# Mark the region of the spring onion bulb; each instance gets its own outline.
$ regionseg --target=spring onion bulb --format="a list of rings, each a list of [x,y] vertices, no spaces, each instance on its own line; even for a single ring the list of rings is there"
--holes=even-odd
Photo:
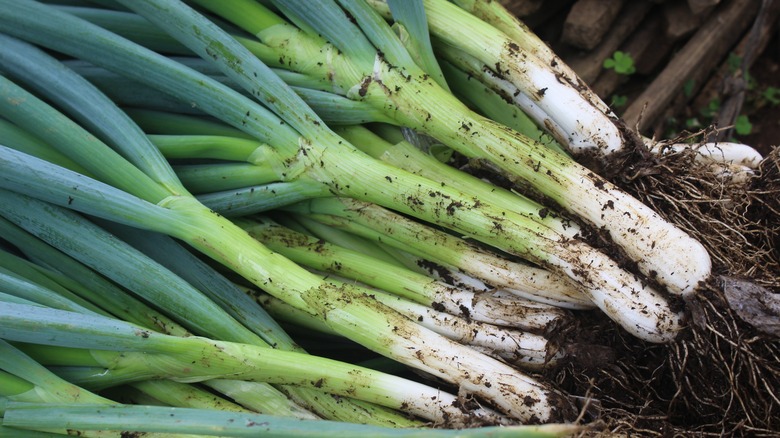
[[[757,169],[759,163],[763,160],[763,156],[753,148],[744,144],[732,142],[711,142],[699,144],[675,143],[669,144],[662,142],[655,142],[646,138],[646,142],[652,151],[659,154],[678,153],[689,149],[695,151],[695,159],[700,162],[707,163],[721,163],[742,166],[752,169]]]
[[[550,48],[546,43],[528,28],[525,24],[512,14],[499,2],[480,0],[454,0],[455,4],[498,29],[512,39],[526,53],[530,53],[536,56],[560,78],[579,91],[588,102],[612,119],[618,118],[605,102],[589,88],[579,76],[556,54]]]
[[[591,301],[568,281],[547,271],[531,266],[506,260],[452,235],[420,224],[388,210],[372,204],[346,199],[323,199],[309,201],[283,208],[286,210],[302,214],[310,218],[353,233],[409,252],[440,265],[453,267],[478,278],[495,287],[512,290],[530,299],[570,308],[588,308],[592,306]]]
[[[476,294],[431,279],[424,275],[397,267],[374,257],[344,248],[294,231],[269,221],[256,221],[236,220],[237,224],[268,247],[305,266],[355,280],[433,308],[445,311],[455,316],[487,323],[542,331],[550,324],[563,322],[569,316],[560,309],[552,306],[535,304],[521,300],[494,300],[487,294]]]

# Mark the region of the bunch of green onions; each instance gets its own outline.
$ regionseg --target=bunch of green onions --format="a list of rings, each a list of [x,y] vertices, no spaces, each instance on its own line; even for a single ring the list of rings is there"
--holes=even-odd
[[[690,294],[709,276],[709,259],[700,244],[566,154],[572,138],[606,145],[589,129],[576,129],[564,115],[538,123],[556,96],[593,101],[571,87],[546,88],[519,60],[538,57],[520,37],[471,14],[480,2],[453,5],[443,1],[274,1],[272,8],[255,1],[193,1],[201,11],[177,0],[119,0],[122,10],[50,6],[31,1],[0,1],[0,219],[9,248],[0,268],[4,306],[0,314],[0,343],[32,371],[3,363],[3,429],[62,431],[71,427],[57,420],[71,411],[84,431],[104,430],[98,414],[134,415],[145,432],[204,433],[200,422],[179,430],[164,421],[168,413],[190,419],[201,411],[135,410],[100,395],[115,389],[142,403],[211,411],[221,435],[248,433],[225,428],[229,418],[245,418],[308,431],[376,434],[419,433],[422,422],[445,427],[567,422],[576,418],[573,400],[531,373],[563,359],[566,351],[544,337],[585,309],[599,308],[631,334],[653,343],[674,340],[684,321],[666,294]],[[344,338],[427,377],[423,382],[304,352],[277,322]],[[495,66],[517,90],[537,90],[536,107],[521,111],[465,68],[474,57]],[[639,269],[634,273],[585,241],[586,227],[602,227]],[[527,196],[449,166],[452,156],[464,157],[528,192]],[[516,429],[482,429],[482,433],[567,433],[571,428]],[[455,20],[471,37],[448,33],[447,20]],[[49,423],[31,424],[29,417],[55,411]],[[345,422],[374,425],[352,429]]]

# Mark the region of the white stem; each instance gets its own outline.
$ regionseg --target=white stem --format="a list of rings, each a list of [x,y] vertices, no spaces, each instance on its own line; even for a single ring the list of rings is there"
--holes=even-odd
[[[547,341],[543,336],[480,322],[468,320],[396,297],[388,295],[376,294],[376,299],[423,326],[447,338],[465,345],[480,347],[489,350],[491,356],[506,357],[513,358],[513,364],[535,368],[544,364],[545,357],[547,350]]]
[[[572,316],[562,308],[517,297],[495,297],[488,291],[476,293],[471,290],[449,285],[439,280],[435,280],[423,285],[423,294],[432,301],[435,307],[468,320],[473,320],[485,323],[528,330],[543,330],[555,322],[560,322],[568,319]]]
[[[700,162],[707,163],[721,163],[741,165],[755,170],[763,159],[763,156],[755,149],[745,144],[730,142],[712,142],[700,144],[693,144],[679,143],[667,144],[663,142],[657,142],[644,138],[645,144],[649,147],[651,151],[657,154],[677,153],[688,149],[693,150],[697,153],[695,159]]]
[[[513,83],[561,128],[565,134],[564,143],[575,155],[596,152],[600,155],[608,155],[624,149],[624,138],[619,129],[610,117],[581,94],[579,90],[550,69],[548,64],[533,53],[523,51],[521,47],[508,36],[451,3],[441,0],[424,0],[430,31],[444,43],[467,53],[491,68],[495,73]],[[543,120],[538,120],[539,126],[544,126]]]
[[[324,308],[328,324],[339,329],[359,333],[373,343],[385,345],[390,357],[394,357],[404,363],[415,363],[415,367],[427,373],[451,382],[458,382],[460,390],[490,401],[501,411],[523,422],[541,423],[569,419],[573,414],[573,407],[565,397],[512,367],[471,348],[445,338],[390,312],[382,312],[386,317],[386,321],[376,321],[376,325],[368,326],[355,320],[355,313],[361,313],[360,304],[354,301],[347,300],[338,302],[315,302]],[[392,337],[387,333],[395,333]]]

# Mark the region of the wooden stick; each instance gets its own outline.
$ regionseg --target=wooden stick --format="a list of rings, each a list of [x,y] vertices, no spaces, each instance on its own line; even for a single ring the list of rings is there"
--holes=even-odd
[[[623,0],[578,0],[571,8],[565,22],[561,38],[562,42],[582,49],[591,50],[599,44],[606,33],[613,25],[614,21],[623,5]]]
[[[683,84],[690,79],[708,74],[733,46],[755,17],[759,4],[754,0],[734,0],[721,5],[710,17],[701,28],[685,45],[641,95],[628,107],[623,117],[630,128],[635,126],[642,132],[652,125],[656,120],[669,106],[675,96],[682,93]]]

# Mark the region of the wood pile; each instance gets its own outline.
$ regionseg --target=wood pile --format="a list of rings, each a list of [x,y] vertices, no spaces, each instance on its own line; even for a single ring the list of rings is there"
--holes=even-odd
[[[710,124],[718,128],[709,132],[707,140],[723,140],[731,137],[733,127],[742,108],[749,85],[747,72],[772,41],[776,42],[780,9],[780,0],[526,0],[502,0],[505,6],[517,15],[548,43],[630,126],[636,126],[642,134],[666,139],[682,120],[700,122],[687,128],[703,128]],[[629,54],[631,61],[621,60],[621,54]],[[704,117],[699,113],[707,109],[711,112]]]

